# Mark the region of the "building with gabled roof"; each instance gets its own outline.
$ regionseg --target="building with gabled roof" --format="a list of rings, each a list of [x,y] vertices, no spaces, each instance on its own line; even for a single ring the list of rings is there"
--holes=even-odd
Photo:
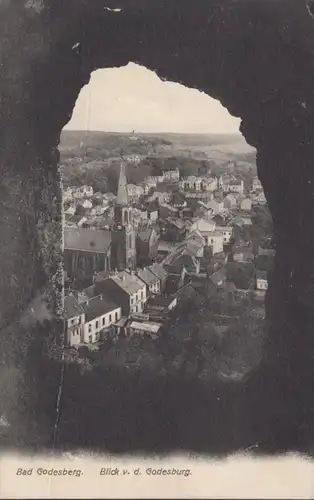
[[[82,340],[83,336],[83,326],[85,322],[85,312],[81,305],[78,302],[73,294],[70,294],[65,297],[64,302],[64,319],[66,323],[66,344],[70,346],[75,346],[80,344]]]
[[[95,283],[97,292],[111,297],[114,302],[121,305],[123,315],[127,315],[133,312],[133,313],[142,312],[146,303],[147,295],[147,288],[145,283],[136,275],[134,270],[129,272],[125,270],[112,275],[108,278]]]

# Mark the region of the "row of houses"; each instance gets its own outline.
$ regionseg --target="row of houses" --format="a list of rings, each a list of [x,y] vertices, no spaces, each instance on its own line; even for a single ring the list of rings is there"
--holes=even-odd
[[[94,343],[101,340],[100,333],[111,326],[118,324],[122,318],[143,313],[148,298],[161,292],[167,275],[161,265],[155,264],[139,271],[103,272],[95,275],[94,284],[80,292],[72,291],[65,297],[65,317],[67,324],[67,345],[76,346],[85,343]]]

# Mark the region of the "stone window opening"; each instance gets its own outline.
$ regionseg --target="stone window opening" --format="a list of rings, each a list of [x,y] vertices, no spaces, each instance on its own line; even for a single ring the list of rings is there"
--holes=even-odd
[[[0,105],[2,121],[1,182],[1,278],[0,283],[1,311],[0,324],[4,336],[9,328],[17,338],[16,319],[22,319],[31,328],[39,329],[38,324],[63,324],[62,219],[58,144],[61,130],[69,119],[81,88],[88,83],[91,73],[97,68],[122,66],[133,60],[153,70],[162,78],[196,88],[217,99],[234,115],[241,118],[241,130],[247,141],[257,149],[258,172],[274,221],[276,245],[276,261],[267,292],[266,312],[270,340],[265,344],[262,364],[245,387],[250,395],[244,422],[250,412],[258,412],[264,399],[261,415],[262,433],[257,441],[261,447],[273,447],[265,423],[273,407],[266,411],[267,401],[283,400],[286,418],[272,429],[274,448],[303,449],[310,440],[307,416],[312,397],[310,389],[313,372],[312,293],[314,238],[312,234],[313,137],[312,120],[313,99],[309,76],[313,69],[313,23],[310,2],[264,2],[256,0],[252,9],[249,2],[228,2],[222,7],[215,1],[199,2],[198,6],[173,2],[170,7],[153,2],[139,9],[135,1],[117,14],[85,2],[79,1],[46,10],[46,1],[42,0],[40,10],[2,2],[0,12],[8,20],[7,28],[0,36],[15,38],[17,28],[12,16],[20,15],[19,35],[24,40],[17,52],[11,44],[0,43],[7,52],[1,78],[3,98]],[[299,386],[297,404],[289,391]],[[39,302],[41,315],[32,316],[31,311]],[[63,19],[68,23],[69,29],[62,29]],[[288,395],[280,389],[280,384],[288,389]],[[292,240],[291,234],[298,234],[297,242]],[[292,268],[294,272],[292,281],[288,279]],[[258,405],[254,405],[254,387]],[[263,398],[257,387],[263,387]]]

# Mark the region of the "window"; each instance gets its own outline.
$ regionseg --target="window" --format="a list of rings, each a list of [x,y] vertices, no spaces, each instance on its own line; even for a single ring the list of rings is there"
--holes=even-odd
[[[135,310],[136,314],[138,311],[138,307],[136,305]]]
[[[117,323],[118,320],[118,316],[119,318],[118,312],[115,312],[115,320]]]
[[[103,317],[102,320],[102,326],[106,325],[105,324],[105,317]]]
[[[99,322],[97,319],[96,324],[96,328],[97,330],[99,326]]]
[[[109,314],[109,322],[112,322],[112,316],[113,315]]]
[[[142,292],[141,290],[141,298],[143,298],[144,294],[143,290]]]
[[[89,335],[89,342],[92,343],[92,335]]]
[[[90,333],[92,329],[92,325],[90,323],[88,326],[88,332]]]
[[[73,326],[74,322],[74,319],[71,319],[71,323]]]

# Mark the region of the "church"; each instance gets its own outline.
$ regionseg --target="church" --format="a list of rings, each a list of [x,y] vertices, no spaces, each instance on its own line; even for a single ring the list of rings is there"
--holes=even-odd
[[[122,159],[121,163],[119,179],[118,183],[117,196],[114,209],[114,217],[115,223],[111,228],[111,269],[123,270],[124,269],[135,269],[136,265],[136,237],[132,212],[132,208],[129,201],[127,187],[127,182],[125,168],[125,163]]]
[[[121,161],[117,193],[114,209],[114,222],[109,228],[100,230],[85,228],[65,228],[64,233],[64,260],[65,270],[71,281],[79,282],[86,280],[91,280],[96,273],[113,270],[136,269],[136,235],[131,206],[128,198],[125,162]]]

